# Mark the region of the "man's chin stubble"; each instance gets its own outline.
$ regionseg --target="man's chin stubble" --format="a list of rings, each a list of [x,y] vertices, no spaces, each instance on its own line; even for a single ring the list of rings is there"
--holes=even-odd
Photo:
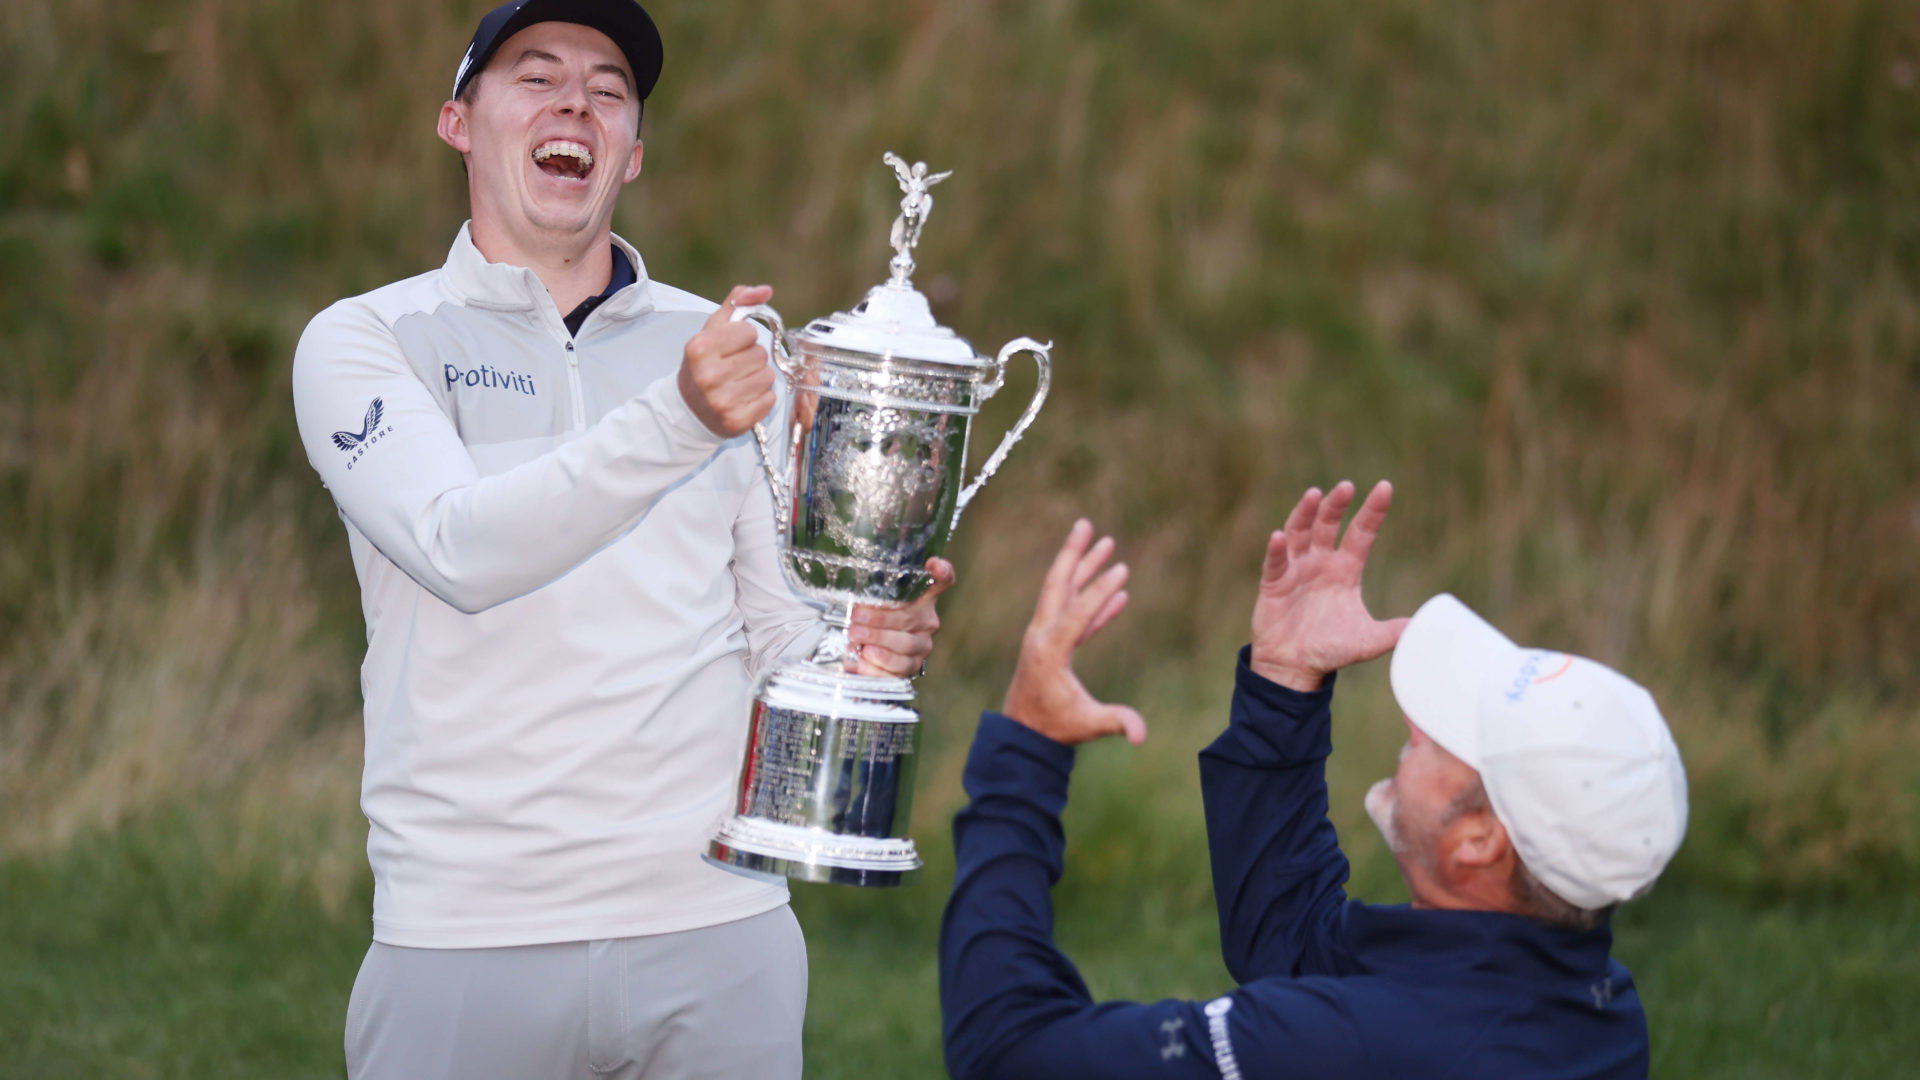
[[[1364,799],[1364,807],[1369,817],[1380,831],[1390,850],[1397,855],[1402,853],[1402,839],[1398,834],[1395,821],[1397,802],[1393,793],[1393,778],[1387,778],[1376,782],[1368,791]]]

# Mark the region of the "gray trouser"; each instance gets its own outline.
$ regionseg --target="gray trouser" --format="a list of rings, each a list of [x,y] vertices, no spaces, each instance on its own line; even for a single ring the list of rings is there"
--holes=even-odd
[[[423,949],[372,944],[356,980],[348,1012],[345,1045],[349,1078],[362,1080],[654,1080],[658,1078],[799,1078],[807,983],[806,945],[791,910],[785,906],[748,919],[674,934],[505,948]]]

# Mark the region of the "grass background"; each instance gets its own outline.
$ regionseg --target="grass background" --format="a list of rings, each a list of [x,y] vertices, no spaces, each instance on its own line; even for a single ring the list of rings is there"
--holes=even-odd
[[[1089,751],[1075,788],[1061,934],[1104,996],[1208,995],[1221,987],[1192,756],[1218,726],[1264,536],[1306,485],[1391,476],[1401,493],[1368,585],[1376,611],[1406,612],[1436,590],[1454,591],[1516,636],[1601,657],[1650,685],[1672,721],[1693,781],[1690,837],[1658,893],[1619,916],[1619,951],[1646,993],[1662,1076],[1894,1076],[1920,1056],[1920,1036],[1895,1011],[1920,997],[1920,674],[1920,438],[1920,8],[1887,0],[1736,0],[1449,4],[1437,0],[897,2],[828,0],[812,5],[655,4],[670,60],[647,114],[647,168],[615,222],[662,280],[716,295],[736,280],[771,280],[790,319],[846,307],[883,274],[895,194],[878,157],[887,148],[952,169],[918,257],[938,314],[985,349],[1019,333],[1057,340],[1055,397],[955,540],[961,575],[921,701],[929,722],[915,830],[932,863],[921,886],[901,893],[798,892],[815,964],[807,1052],[812,1076],[937,1073],[932,939],[950,861],[944,834],[973,713],[997,700],[1046,553],[1080,512],[1118,533],[1135,571],[1135,607],[1086,657],[1088,681],[1143,708],[1155,730],[1147,748]],[[355,670],[363,629],[341,529],[294,439],[286,372],[300,327],[331,300],[437,265],[465,210],[460,168],[430,127],[479,3],[296,4],[288,0],[14,0],[0,12],[0,517],[0,1076],[338,1076],[340,1019],[368,929]],[[1332,799],[1366,898],[1401,892],[1358,806],[1399,745],[1381,671],[1343,680]],[[1011,422],[1022,383],[995,400],[986,427]]]

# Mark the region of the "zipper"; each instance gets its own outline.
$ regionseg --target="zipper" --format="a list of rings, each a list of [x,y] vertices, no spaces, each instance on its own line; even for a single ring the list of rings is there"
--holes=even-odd
[[[565,342],[565,348],[573,413],[573,431],[582,431],[586,428],[583,390],[579,370],[579,363],[574,341],[570,339]]]

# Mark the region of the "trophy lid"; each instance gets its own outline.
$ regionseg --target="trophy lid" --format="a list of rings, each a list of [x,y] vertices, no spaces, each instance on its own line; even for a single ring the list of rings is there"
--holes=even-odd
[[[828,348],[894,358],[976,367],[990,366],[990,361],[978,355],[971,344],[949,328],[936,324],[927,298],[908,282],[889,282],[873,288],[851,312],[839,312],[811,321],[796,336],[807,342]]]
[[[814,320],[794,336],[805,342],[823,347],[883,357],[982,368],[992,366],[992,360],[979,356],[970,343],[934,320],[927,298],[912,286],[911,275],[915,267],[911,254],[934,202],[927,189],[950,176],[950,171],[929,176],[924,161],[909,165],[889,152],[882,160],[893,169],[905,197],[900,201],[901,212],[893,224],[890,240],[895,252],[890,280],[872,289],[855,309]]]

